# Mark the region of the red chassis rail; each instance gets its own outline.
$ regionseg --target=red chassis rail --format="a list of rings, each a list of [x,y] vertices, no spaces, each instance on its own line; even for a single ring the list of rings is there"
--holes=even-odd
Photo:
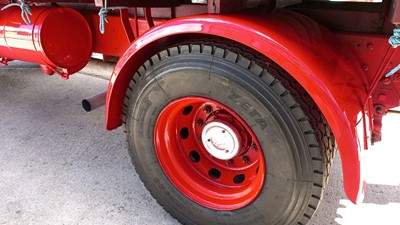
[[[91,33],[91,39],[88,43],[94,52],[102,53],[106,56],[120,57],[111,78],[107,96],[106,115],[107,129],[114,129],[122,124],[121,116],[124,98],[129,83],[134,73],[145,60],[164,48],[193,37],[199,38],[213,36],[227,39],[251,48],[273,60],[292,75],[312,97],[327,119],[337,140],[342,159],[345,190],[350,200],[357,202],[363,199],[364,182],[361,175],[360,148],[355,128],[360,114],[364,117],[363,123],[369,126],[372,143],[381,139],[380,129],[382,116],[390,109],[399,105],[400,77],[398,73],[384,79],[385,75],[400,63],[400,54],[387,42],[400,14],[396,1],[386,1],[378,5],[381,11],[376,12],[367,6],[364,12],[355,10],[353,15],[361,14],[376,19],[379,26],[356,32],[350,29],[355,24],[345,25],[343,29],[326,29],[322,24],[329,26],[329,18],[321,18],[321,12],[310,7],[294,9],[308,15],[314,19],[285,9],[268,14],[266,9],[247,11],[240,4],[232,6],[220,1],[216,8],[205,5],[180,5],[184,1],[110,1],[109,6],[147,7],[143,9],[133,8],[119,10],[108,18],[109,23],[105,23],[105,35],[100,33],[96,6],[104,6],[104,2],[96,0],[94,5],[88,0],[55,1],[61,6],[74,8],[83,14]],[[18,45],[14,36],[9,36],[5,29],[12,26],[6,24],[8,20],[1,11],[0,18],[0,27],[4,27],[0,33],[0,56],[3,62],[13,59],[21,59],[51,66],[53,72],[60,72],[54,67],[69,67],[44,60],[34,61],[38,58],[26,58],[27,51],[5,53],[6,49],[11,49],[10,44]],[[23,36],[27,34],[25,22],[14,16],[13,27],[15,33]],[[212,15],[203,13],[223,13],[233,11],[241,11],[235,14],[223,15]],[[38,12],[47,6],[31,7]],[[47,57],[50,53],[43,50],[39,53]],[[152,6],[167,7],[150,10]],[[6,4],[10,1],[0,0],[0,4]],[[364,132],[365,140],[368,135],[365,127]],[[88,58],[84,57],[81,61],[87,62]],[[60,2],[75,3],[64,5]],[[335,15],[335,11],[326,11]],[[364,114],[368,115],[368,122]],[[46,2],[39,0],[33,2]]]

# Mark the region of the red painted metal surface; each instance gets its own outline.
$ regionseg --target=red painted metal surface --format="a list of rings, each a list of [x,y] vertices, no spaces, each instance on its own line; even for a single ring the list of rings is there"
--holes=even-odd
[[[383,67],[385,72],[389,71],[396,66],[395,63],[400,61],[400,55],[396,56],[393,60],[395,61],[389,61],[390,66],[385,64],[389,63],[385,61],[384,58],[388,51],[392,49],[392,46],[388,42],[389,35],[366,34],[348,33],[338,33],[334,35],[336,35],[344,44],[345,42],[357,58],[360,64],[358,66],[364,70],[366,81],[365,79],[366,87],[371,86],[375,79],[383,77],[381,76],[376,76],[379,72],[380,68]]]
[[[349,47],[358,59],[360,66],[364,71],[366,80],[365,81],[368,93],[368,96],[372,96],[365,103],[364,107],[365,111],[368,114],[369,122],[370,139],[372,144],[378,141],[381,141],[382,118],[386,113],[388,109],[399,106],[399,97],[398,92],[400,89],[398,78],[400,75],[397,71],[391,78],[385,78],[385,75],[395,67],[397,66],[400,61],[400,52],[398,49],[394,49],[388,42],[388,35],[366,34],[340,33],[335,35]],[[368,141],[368,133],[366,133],[363,141]],[[365,148],[368,148],[368,143],[365,142]]]
[[[0,12],[0,57],[10,59],[22,60],[47,66],[47,68],[66,76],[73,73],[77,72],[85,66],[90,58],[92,50],[92,39],[89,27],[82,15],[74,10],[67,8],[45,7],[31,7],[32,13],[31,18],[32,24],[27,26],[21,17],[21,9],[17,7],[12,7]]]
[[[387,114],[390,109],[400,106],[400,95],[399,97],[400,89],[400,74],[398,72],[391,76],[381,79],[374,90],[372,94],[370,103],[369,107],[370,109],[369,114],[373,119],[370,126],[371,135],[372,143],[382,140],[382,135],[383,135],[381,131],[382,127],[382,121],[383,117]],[[400,59],[396,61],[400,63]]]
[[[249,126],[232,110],[222,104],[209,99],[194,96],[176,100],[168,105],[159,116],[155,128],[155,148],[158,159],[165,173],[173,184],[190,199],[205,207],[220,210],[236,210],[249,204],[257,197],[263,187],[266,171],[264,157],[259,142]],[[198,137],[205,138],[202,134],[208,125],[214,123],[225,125],[239,141],[237,146],[241,146],[233,158],[223,160],[212,156]],[[226,150],[218,148],[225,143],[215,143],[219,146],[215,150],[217,154]],[[209,143],[213,141],[208,139]]]
[[[129,47],[131,43],[130,37],[127,34],[125,28],[126,25],[122,19],[119,15],[108,15],[108,23],[105,23],[105,33],[101,34],[99,30],[99,16],[96,14],[86,14],[85,18],[90,26],[93,38],[93,51],[99,53],[110,56],[122,56]],[[149,26],[148,22],[145,18],[141,18],[129,17],[128,22],[132,29],[135,37],[149,30]],[[154,19],[153,22],[157,25],[167,21],[162,19]]]
[[[366,99],[366,92],[365,75],[359,66],[354,66],[360,64],[351,52],[329,31],[310,19],[296,13],[285,11],[276,12],[270,15],[266,15],[262,12],[252,11],[253,12],[224,16],[204,15],[173,20],[165,23],[146,33],[134,42],[124,55],[120,59],[116,66],[110,81],[107,99],[106,117],[107,129],[113,129],[121,125],[121,119],[122,107],[126,89],[134,71],[149,57],[168,45],[176,43],[187,34],[202,34],[219,36],[238,42],[256,50],[273,60],[291,74],[306,90],[312,97],[326,117],[333,131],[338,144],[342,159],[345,191],[351,201],[356,202],[363,199],[363,192],[365,185],[360,173],[360,152],[354,127],[356,123],[356,116],[362,109],[363,103]]]

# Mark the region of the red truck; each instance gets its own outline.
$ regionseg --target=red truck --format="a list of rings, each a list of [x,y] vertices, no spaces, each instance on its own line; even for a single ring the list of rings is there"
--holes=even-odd
[[[116,62],[107,91],[82,102],[87,111],[106,103],[106,129],[112,130],[122,125],[126,127],[130,155],[137,171],[145,185],[157,201],[174,217],[184,224],[307,224],[318,207],[327,186],[331,164],[338,148],[341,156],[345,191],[349,199],[355,203],[362,201],[366,184],[363,180],[361,154],[369,145],[381,140],[382,118],[400,104],[400,53],[396,48],[400,43],[400,4],[397,0],[345,2],[317,0],[50,0],[0,0],[0,60],[5,67],[11,59],[38,63],[46,75],[58,74],[65,79],[84,68],[94,53],[106,62]],[[356,127],[361,127],[361,132],[356,132]]]

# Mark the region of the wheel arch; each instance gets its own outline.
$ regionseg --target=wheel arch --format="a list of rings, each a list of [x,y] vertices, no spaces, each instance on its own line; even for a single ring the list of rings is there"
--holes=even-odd
[[[358,63],[334,37],[334,34],[324,28],[309,18],[290,11],[283,10],[267,15],[260,12],[243,13],[232,15],[209,15],[181,18],[169,21],[149,31],[137,39],[129,48],[117,63],[110,79],[107,96],[106,107],[106,128],[110,130],[119,127],[122,123],[121,115],[126,91],[135,71],[148,59],[159,51],[189,38],[209,35],[227,39],[251,48],[269,58],[275,62],[295,78],[311,96],[326,118],[336,138],[342,161],[345,192],[351,201],[359,203],[363,199],[365,184],[361,176],[360,154],[355,127],[357,114],[362,110],[362,99],[365,99],[365,90],[363,80],[363,74],[358,67],[354,66]]]

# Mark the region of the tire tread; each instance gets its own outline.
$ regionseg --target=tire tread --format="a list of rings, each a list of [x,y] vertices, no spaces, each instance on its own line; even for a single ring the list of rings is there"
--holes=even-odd
[[[315,166],[311,169],[314,173],[312,184],[313,190],[308,199],[308,203],[297,224],[304,225],[309,221],[316,210],[321,200],[327,185],[329,178],[330,170],[337,148],[333,134],[325,118],[312,99],[299,83],[293,79],[290,75],[271,60],[259,54],[253,50],[234,43],[218,40],[200,41],[197,40],[186,44],[185,43],[171,47],[159,52],[144,63],[138,70],[133,77],[129,85],[124,103],[122,119],[125,125],[129,114],[129,100],[137,83],[136,79],[142,78],[148,69],[154,64],[174,56],[192,53],[210,55],[214,57],[222,58],[230,62],[238,65],[246,69],[256,76],[260,78],[262,82],[270,86],[275,92],[285,103],[297,120],[303,132],[307,138],[305,138],[310,149],[311,159]],[[130,151],[128,151],[135,166],[141,162],[136,162],[134,157]],[[136,166],[136,170],[140,170],[140,166]],[[139,176],[141,177],[142,172],[138,171]],[[168,212],[168,207],[164,209]],[[323,177],[321,184],[321,176]]]

